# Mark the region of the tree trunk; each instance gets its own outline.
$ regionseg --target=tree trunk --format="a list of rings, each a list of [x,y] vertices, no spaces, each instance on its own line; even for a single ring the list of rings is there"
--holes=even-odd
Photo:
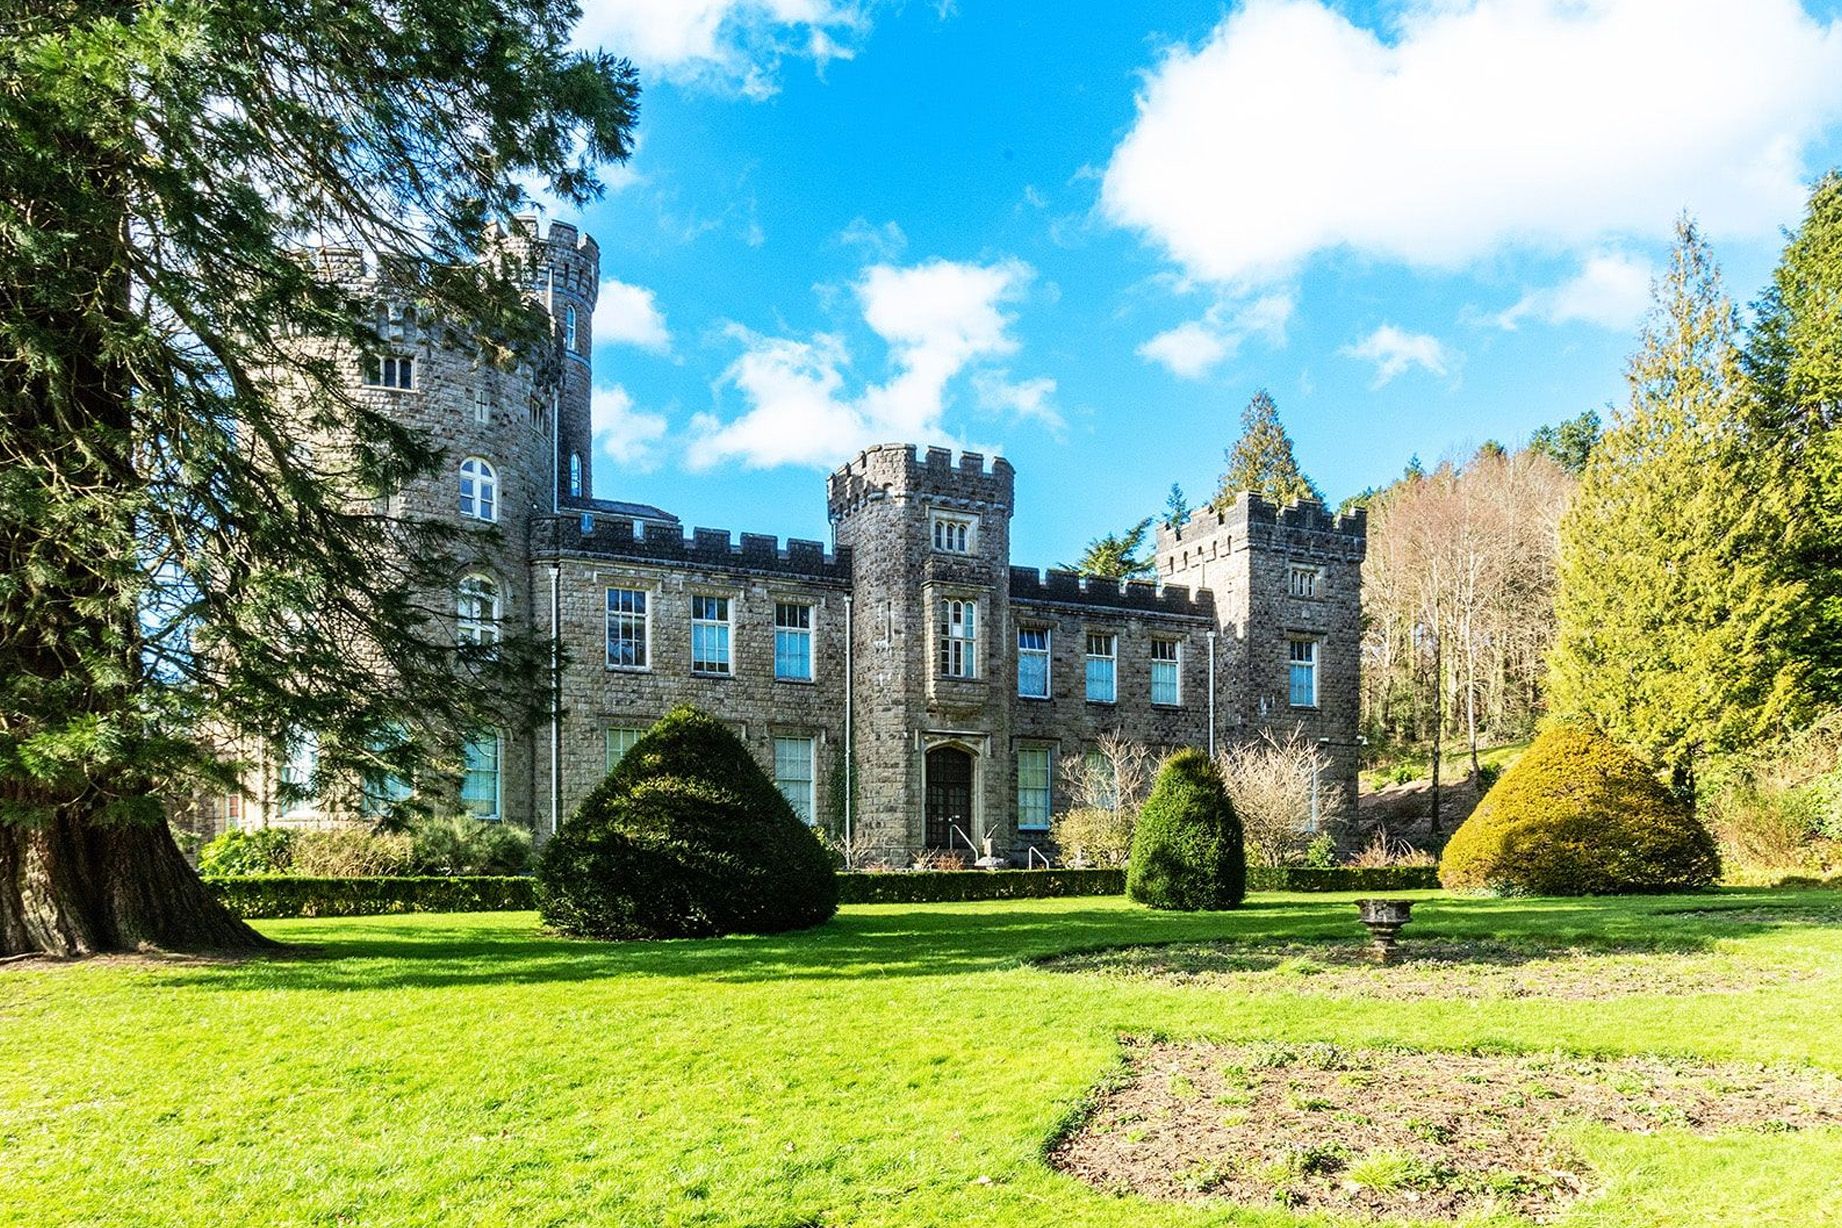
[[[98,825],[61,808],[57,818],[39,827],[0,823],[0,955],[39,953],[70,957],[111,951],[170,950],[227,952],[254,951],[275,946],[213,898],[178,849],[165,825]]]

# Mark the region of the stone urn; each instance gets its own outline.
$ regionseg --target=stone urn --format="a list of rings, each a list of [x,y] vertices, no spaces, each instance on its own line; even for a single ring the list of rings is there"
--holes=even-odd
[[[1361,921],[1369,931],[1371,938],[1370,953],[1375,962],[1386,965],[1394,961],[1398,932],[1409,921],[1414,900],[1367,898],[1356,901]]]

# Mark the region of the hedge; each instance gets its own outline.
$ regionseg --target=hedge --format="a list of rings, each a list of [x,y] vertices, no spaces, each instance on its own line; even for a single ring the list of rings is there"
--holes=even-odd
[[[537,908],[535,880],[525,876],[425,876],[320,878],[293,876],[205,877],[205,885],[234,912],[247,919],[298,917],[356,916],[420,912],[523,911]]]
[[[207,886],[241,916],[251,919],[295,917],[356,916],[414,912],[527,911],[537,908],[535,881],[529,877],[456,876],[452,877],[308,878],[289,876],[205,877]],[[1124,893],[1124,869],[1065,869],[1028,871],[906,871],[839,873],[840,902],[890,904],[1116,895]],[[1381,892],[1437,888],[1436,871],[1431,867],[1355,868],[1251,867],[1247,869],[1249,890],[1309,892],[1362,891]]]

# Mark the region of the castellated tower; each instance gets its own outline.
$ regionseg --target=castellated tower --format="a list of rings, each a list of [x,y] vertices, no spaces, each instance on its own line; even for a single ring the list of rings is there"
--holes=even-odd
[[[868,449],[828,478],[828,505],[838,548],[851,550],[853,602],[854,795],[858,802],[855,844],[864,857],[902,862],[915,848],[981,847],[989,836],[1004,853],[1012,787],[1009,746],[1010,622],[1008,593],[1009,527],[1014,504],[1014,472],[1009,462],[968,452],[959,457],[935,447],[918,459],[914,446],[882,445]]]
[[[1332,765],[1325,777],[1319,816],[1325,824],[1353,817],[1357,791],[1361,620],[1360,569],[1366,548],[1366,512],[1332,517],[1321,504],[1309,501],[1282,508],[1245,491],[1227,509],[1204,508],[1175,530],[1158,526],[1156,564],[1161,581],[1212,590],[1220,633],[1217,732],[1226,740],[1256,736],[1265,730],[1282,739],[1293,732],[1317,746]]]

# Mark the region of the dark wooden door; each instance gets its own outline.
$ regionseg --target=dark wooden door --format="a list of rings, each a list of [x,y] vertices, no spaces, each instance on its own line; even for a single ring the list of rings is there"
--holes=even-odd
[[[972,759],[969,753],[954,747],[939,747],[927,752],[925,794],[926,844],[930,849],[967,848],[966,836],[971,832],[972,784]],[[952,831],[956,825],[960,833]]]

